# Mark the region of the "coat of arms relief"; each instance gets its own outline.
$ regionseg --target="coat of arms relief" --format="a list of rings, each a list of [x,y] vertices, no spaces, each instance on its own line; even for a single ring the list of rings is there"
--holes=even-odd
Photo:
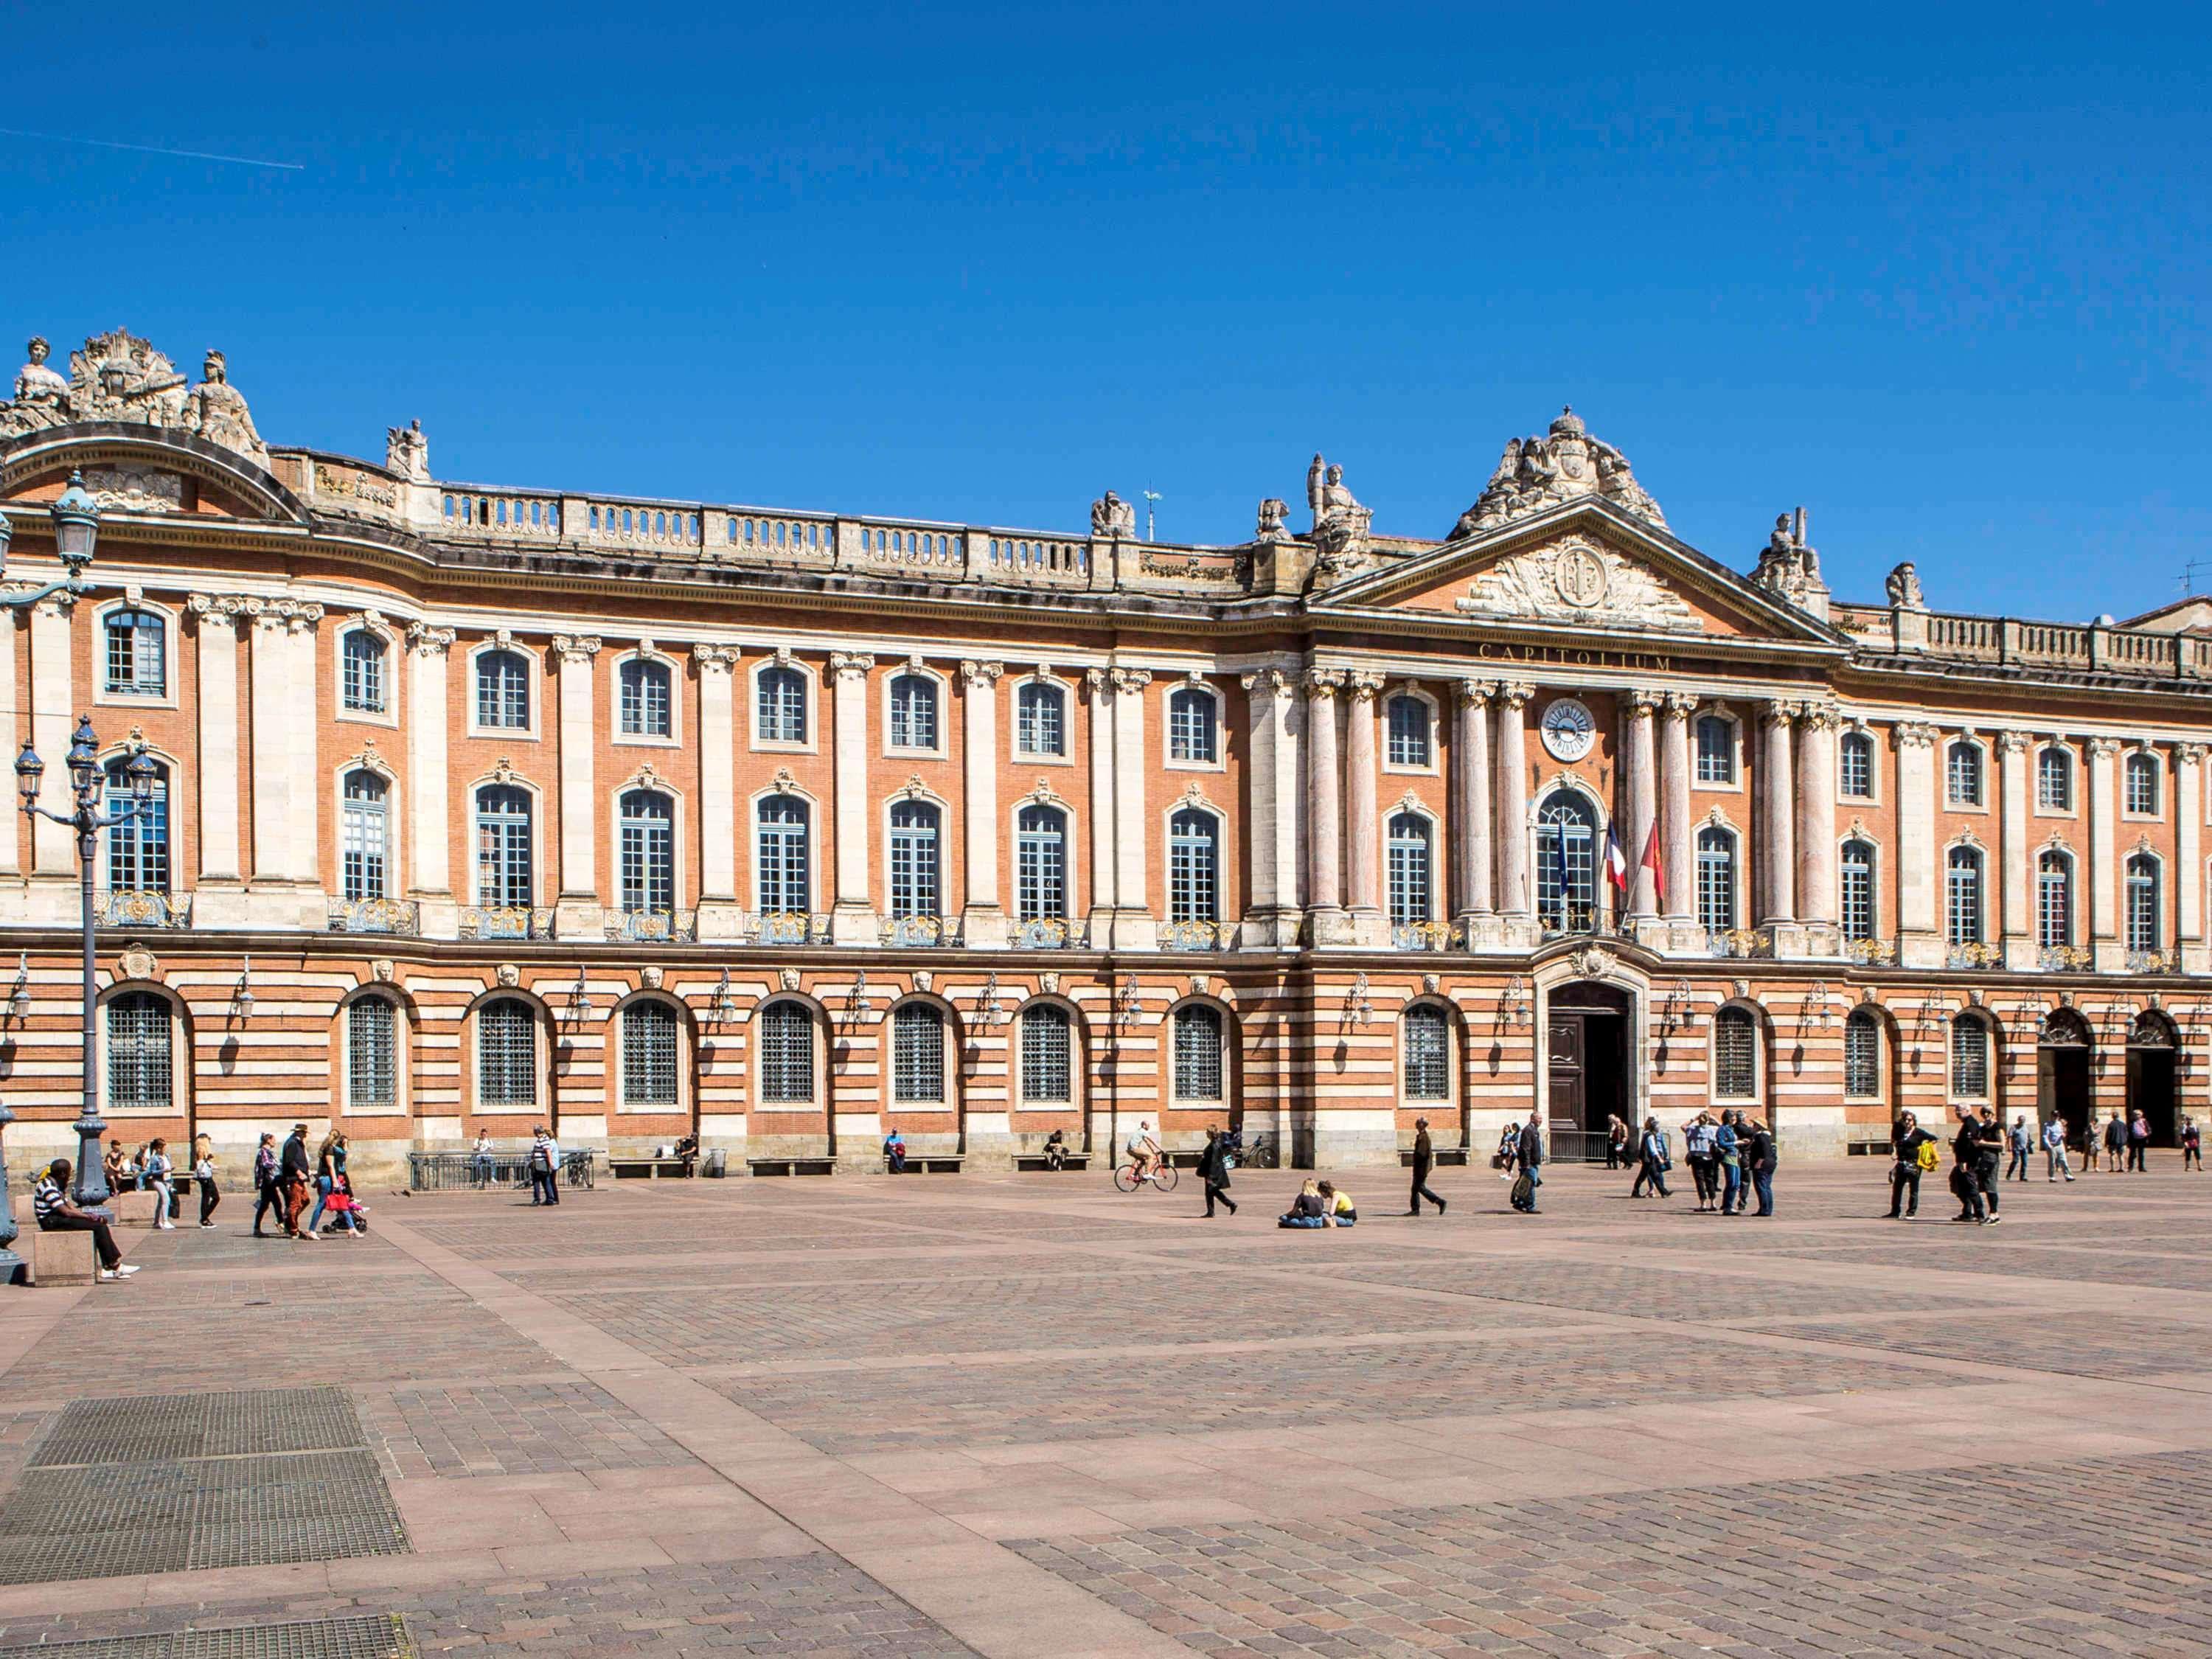
[[[1701,623],[1688,604],[1649,570],[1596,543],[1577,536],[1507,556],[1475,577],[1467,594],[1455,602],[1459,611],[1476,617],[1561,621],[1599,626],[1621,625],[1687,632],[1701,631]]]

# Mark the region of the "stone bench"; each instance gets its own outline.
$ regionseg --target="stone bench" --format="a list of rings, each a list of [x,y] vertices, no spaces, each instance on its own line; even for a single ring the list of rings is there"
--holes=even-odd
[[[964,1162],[964,1155],[908,1154],[905,1160],[905,1173],[959,1173]],[[886,1156],[884,1162],[886,1172],[890,1172],[890,1158]]]
[[[1015,1155],[1013,1162],[1018,1171],[1050,1171],[1054,1168],[1047,1155],[1041,1153],[1022,1153]],[[1087,1169],[1091,1156],[1088,1152],[1071,1152],[1064,1156],[1060,1167],[1063,1170],[1082,1170]]]
[[[750,1174],[756,1176],[828,1176],[835,1173],[836,1159],[827,1157],[799,1157],[795,1158],[748,1158],[746,1161]]]
[[[1463,1146],[1433,1148],[1433,1160],[1436,1165],[1467,1165],[1470,1160],[1470,1150]],[[1414,1162],[1413,1152],[1409,1148],[1401,1150],[1400,1156],[1402,1167],[1410,1167]]]
[[[684,1158],[610,1158],[608,1169],[614,1178],[640,1178],[656,1179],[662,1176],[687,1177],[692,1174],[691,1161]]]

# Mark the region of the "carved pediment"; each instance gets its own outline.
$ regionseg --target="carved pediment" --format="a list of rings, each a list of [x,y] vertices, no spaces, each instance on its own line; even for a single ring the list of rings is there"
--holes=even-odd
[[[1649,569],[1591,537],[1571,535],[1504,556],[1478,574],[1455,605],[1463,614],[1481,617],[1551,621],[1597,626],[1624,624],[1639,629],[1702,632],[1699,617],[1681,595]]]

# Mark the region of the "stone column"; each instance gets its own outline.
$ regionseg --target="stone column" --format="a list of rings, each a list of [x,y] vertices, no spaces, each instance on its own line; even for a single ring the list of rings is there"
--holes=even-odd
[[[550,641],[558,662],[557,694],[560,854],[556,927],[560,938],[587,937],[600,926],[605,908],[596,880],[596,854],[600,804],[596,790],[594,758],[596,692],[594,663],[602,642],[595,636],[563,635]]]
[[[2173,788],[2177,828],[2175,886],[2178,896],[2177,937],[2184,972],[2203,973],[2206,969],[2203,921],[2204,866],[2202,850],[2202,830],[2205,808],[2202,766],[2207,745],[2197,742],[2180,742],[2174,745],[2175,778]]]
[[[1926,723],[1908,721],[1895,726],[1892,736],[1897,752],[1897,887],[1899,910],[1899,951],[1901,965],[1922,968],[1940,967],[1944,958],[1942,936],[1937,926],[1939,883],[1936,868],[1936,727]]]
[[[1661,790],[1662,859],[1664,889],[1662,908],[1669,921],[1686,928],[1693,922],[1695,912],[1695,875],[1692,851],[1692,766],[1687,724],[1696,700],[1686,693],[1673,692],[1666,696],[1661,733]]]
[[[2097,970],[2118,970],[2124,963],[2124,951],[2118,925],[2116,844],[2119,828],[2116,793],[2116,758],[2122,746],[2117,738],[2092,737],[2087,744],[2089,794],[2087,886],[2091,945]]]
[[[1347,899],[1357,943],[1371,945],[1387,942],[1388,930],[1380,895],[1379,806],[1379,761],[1376,744],[1377,699],[1383,683],[1380,675],[1355,672],[1348,677],[1346,744],[1347,834],[1346,837]]]
[[[1297,944],[1301,926],[1300,745],[1294,709],[1299,685],[1294,674],[1270,666],[1243,676],[1251,740],[1249,783],[1250,883],[1253,902],[1243,940],[1254,945],[1287,948]]]
[[[10,744],[17,744],[21,729],[16,689],[16,641],[18,611],[0,607],[0,732]],[[6,825],[0,829],[0,875],[15,876],[22,868],[18,826],[23,820],[18,805],[5,811]]]
[[[48,598],[33,607],[30,619],[32,742],[46,765],[39,802],[43,808],[67,815],[74,811],[74,800],[65,762],[76,720],[71,635],[74,600]],[[39,875],[76,881],[75,836],[68,828],[42,817],[33,820],[32,839],[35,868]],[[96,884],[105,885],[103,878],[96,874]]]
[[[197,620],[198,679],[198,780],[199,868],[195,901],[204,925],[218,925],[210,909],[210,889],[239,885],[243,878],[240,817],[240,696],[237,621],[241,607],[234,597],[193,594],[187,604]]]
[[[1305,802],[1308,854],[1307,908],[1312,944],[1334,943],[1342,927],[1342,834],[1341,768],[1338,748],[1337,698],[1347,678],[1343,671],[1308,669],[1304,675],[1307,735]]]
[[[1090,859],[1091,888],[1088,914],[1091,941],[1100,949],[1110,945],[1112,914],[1119,894],[1115,848],[1116,819],[1115,793],[1116,753],[1115,738],[1115,690],[1109,670],[1094,667],[1085,673],[1090,717],[1088,740],[1090,784]]]
[[[1837,729],[1840,718],[1833,706],[1808,702],[1801,712],[1796,780],[1797,911],[1802,921],[1828,932],[1810,945],[1816,955],[1840,951],[1840,908],[1836,866]]]
[[[1760,826],[1765,843],[1761,861],[1765,875],[1762,925],[1794,923],[1796,920],[1793,824],[1791,725],[1796,705],[1790,700],[1775,700],[1762,711],[1766,739],[1759,779],[1761,799]]]
[[[447,848],[458,841],[449,826],[449,710],[447,702],[448,653],[456,635],[451,628],[431,628],[417,621],[408,629],[408,805],[410,812],[409,854],[411,860],[408,895],[421,905],[425,934],[451,935],[459,920]],[[459,837],[465,858],[471,841]]]
[[[1115,949],[1150,951],[1157,947],[1157,926],[1151,910],[1147,877],[1147,850],[1152,835],[1148,809],[1145,693],[1152,678],[1148,671],[1117,667],[1112,671],[1115,693],[1115,917],[1113,940]]]
[[[697,927],[700,938],[736,938],[741,928],[742,906],[737,887],[737,827],[735,763],[735,678],[741,653],[736,647],[699,643],[691,649],[699,684],[700,801],[697,817],[701,845],[701,875]]]
[[[1645,846],[1656,822],[1658,766],[1656,750],[1655,716],[1662,694],[1647,689],[1632,689],[1627,695],[1628,736],[1625,768],[1626,833],[1621,837],[1623,855],[1629,862],[1627,909],[1632,922],[1647,923],[1658,915],[1660,898],[1650,869],[1643,862]]]
[[[1497,689],[1494,683],[1466,679],[1456,686],[1454,804],[1455,814],[1457,919],[1470,945],[1474,945],[1478,930],[1494,911],[1489,703]]]
[[[876,663],[872,655],[834,652],[829,656],[828,667],[833,688],[833,714],[836,872],[830,937],[836,944],[874,945],[879,941],[870,874],[870,806],[867,785],[869,751],[868,719],[869,676]]]
[[[2028,849],[2030,735],[2021,731],[2003,731],[1997,736],[2000,770],[1997,805],[2000,814],[1998,891],[2000,904],[2000,938],[2005,967],[2016,969],[2033,968],[2037,960],[2033,921],[2031,861]]]
[[[962,916],[962,939],[970,948],[1002,948],[1007,939],[1006,912],[1000,898],[996,687],[1005,671],[1000,662],[962,661],[960,668],[963,700],[964,905]]]
[[[1531,887],[1525,708],[1534,690],[1534,685],[1510,682],[1500,688],[1498,706],[1496,809],[1498,860],[1497,903],[1499,913],[1516,922],[1523,940],[1533,936],[1534,893]]]

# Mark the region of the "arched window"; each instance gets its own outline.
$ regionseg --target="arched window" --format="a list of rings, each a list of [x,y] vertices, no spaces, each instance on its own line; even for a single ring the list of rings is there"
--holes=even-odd
[[[672,675],[664,664],[633,657],[621,664],[618,678],[620,729],[623,736],[665,738],[672,735]]]
[[[896,1008],[893,1017],[893,1100],[899,1104],[940,1104],[945,1100],[945,1022],[941,1011],[929,1003],[908,1002]]]
[[[2067,749],[2053,744],[2039,750],[2037,765],[2038,805],[2043,810],[2063,812],[2073,811],[2074,787],[2072,756]]]
[[[107,694],[125,696],[160,697],[166,695],[166,625],[163,618],[153,611],[126,606],[107,612],[104,623],[106,657],[104,685]]]
[[[343,896],[348,900],[388,897],[390,834],[387,785],[383,778],[363,767],[347,772],[342,785],[341,854]]]
[[[763,798],[757,809],[757,876],[758,907],[763,915],[811,914],[809,807],[803,799],[790,794],[775,794]]]
[[[477,1018],[477,1091],[479,1104],[485,1109],[534,1107],[538,1102],[538,1022],[534,1007],[520,998],[495,998],[482,1006]]]
[[[1980,808],[1984,803],[1983,750],[1972,741],[1963,738],[1954,741],[1946,751],[1947,799],[1953,807]]]
[[[489,908],[528,908],[534,901],[531,801],[527,793],[517,787],[495,785],[479,788],[476,799],[477,903]]]
[[[1218,756],[1216,699],[1210,690],[1188,684],[1173,690],[1169,697],[1170,760],[1212,764]]]
[[[681,1045],[678,1015],[668,1004],[648,999],[629,1003],[622,1011],[622,1105],[630,1110],[674,1110],[680,1106],[679,1056]]]
[[[2157,755],[2137,750],[2125,757],[2124,773],[2124,806],[2128,813],[2143,816],[2158,816],[2161,811],[2160,765]]]
[[[1547,929],[1561,932],[1589,931],[1596,926],[1595,816],[1587,802],[1573,790],[1559,789],[1547,797],[1539,810],[1536,838],[1537,904],[1540,917]]]
[[[1420,1101],[1445,1101],[1450,1097],[1450,1039],[1449,1021],[1444,1011],[1432,1004],[1416,1004],[1407,1011],[1402,1022],[1403,1060],[1406,1098]]]
[[[807,742],[807,681],[804,673],[795,667],[778,665],[763,667],[755,679],[757,741],[767,743],[800,744]]]
[[[2065,949],[2072,944],[2073,894],[2073,860],[2067,853],[2053,848],[2040,853],[2037,865],[2037,922],[2039,947],[2045,950]]]
[[[1430,705],[1423,698],[1409,692],[1402,692],[1390,698],[1386,708],[1389,762],[1395,766],[1425,768],[1432,764],[1432,740]]]
[[[2160,868],[2155,856],[2141,852],[2128,858],[2125,867],[2125,946],[2130,951],[2153,952],[2160,949]]]
[[[171,1006],[162,997],[149,992],[132,992],[115,997],[107,1006],[108,1057],[107,1104],[118,1112],[168,1112],[173,1109]]]
[[[530,673],[527,659],[519,653],[495,649],[478,655],[476,659],[477,726],[486,729],[527,730],[531,723]]]
[[[387,711],[386,667],[387,653],[385,641],[367,627],[356,627],[343,635],[341,657],[342,700],[345,710],[380,714]]]
[[[395,1006],[389,999],[375,994],[361,997],[348,1006],[346,1042],[347,1109],[357,1112],[393,1110],[398,1106],[397,1050],[398,1023]]]
[[[1017,920],[1022,921],[1064,919],[1066,913],[1066,830],[1065,815],[1058,809],[1041,805],[1023,806],[1017,820]]]
[[[1875,896],[1876,849],[1864,839],[1854,838],[1844,842],[1841,849],[1839,865],[1840,921],[1845,938],[1855,941],[1875,938]]]
[[[1223,1025],[1220,1013],[1211,1006],[1192,1003],[1176,1010],[1173,1021],[1173,1097],[1179,1101],[1218,1102],[1223,1100]]]
[[[1170,921],[1213,921],[1218,920],[1218,823],[1213,814],[1190,807],[1175,813],[1170,823]]]
[[[1983,858],[1978,848],[1960,845],[1950,849],[1947,860],[1946,904],[1947,942],[1953,945],[1980,944],[1984,938],[1983,902]]]
[[[1694,727],[1696,777],[1698,783],[1711,785],[1732,785],[1736,781],[1735,723],[1723,715],[1708,714],[1698,718]]]
[[[1407,926],[1427,922],[1431,919],[1432,878],[1431,824],[1424,816],[1409,811],[1394,814],[1388,824],[1388,897],[1389,921],[1393,926]]]
[[[1990,1074],[1990,1038],[1988,1028],[1978,1015],[1962,1012],[1952,1019],[1952,1066],[1951,1091],[1954,1096],[1975,1099],[1988,1097]]]
[[[768,1004],[761,1013],[761,1095],[766,1103],[811,1103],[815,1098],[815,1022],[811,1011],[803,1004],[786,1000]]]
[[[621,908],[625,914],[667,915],[674,909],[675,887],[672,804],[669,797],[657,791],[639,788],[623,793],[619,801],[619,869]]]
[[[156,763],[151,797],[143,813],[132,817],[107,832],[107,886],[113,891],[167,893],[170,888],[171,866],[167,817],[168,769]],[[125,769],[130,757],[119,757],[105,766],[105,805],[112,815],[133,800]]]
[[[1055,1005],[1040,1003],[1024,1009],[1020,1016],[1020,1097],[1025,1102],[1047,1105],[1072,1104],[1072,1026],[1067,1011]]]
[[[1839,793],[1843,798],[1862,799],[1871,799],[1873,792],[1875,745],[1872,737],[1863,732],[1844,732],[1838,745]]]
[[[936,682],[922,674],[909,672],[893,677],[889,688],[890,713],[889,741],[891,748],[934,750],[938,745],[938,706]]]
[[[1697,841],[1697,897],[1698,921],[1709,935],[1732,932],[1736,926],[1735,836],[1725,828],[1710,826],[1699,831]]]
[[[1881,1096],[1881,1024],[1878,1017],[1863,1010],[1854,1011],[1846,1020],[1844,1036],[1844,1091],[1847,1097],[1872,1098]]]
[[[894,805],[890,812],[889,872],[890,913],[894,918],[938,917],[941,913],[940,842],[940,815],[936,805],[922,801],[902,800]]]
[[[1713,1023],[1713,1089],[1715,1098],[1730,1100],[1753,1100],[1757,1094],[1757,1025],[1751,1011],[1738,1006],[1727,1006],[1717,1012]]]
[[[1019,753],[1030,756],[1064,757],[1066,753],[1066,698],[1061,688],[1042,681],[1022,684],[1017,694],[1017,747]]]

